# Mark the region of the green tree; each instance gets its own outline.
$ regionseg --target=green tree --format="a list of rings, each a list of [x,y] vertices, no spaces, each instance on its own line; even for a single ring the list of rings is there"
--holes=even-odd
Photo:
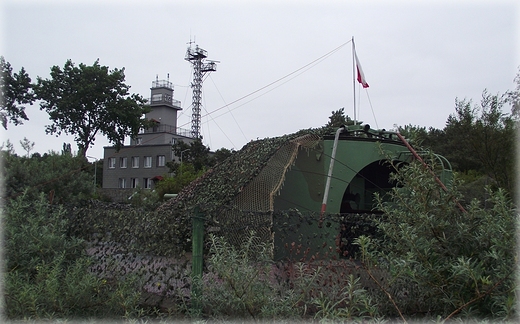
[[[196,139],[188,144],[183,141],[179,141],[174,144],[172,148],[175,155],[180,158],[182,153],[182,163],[189,163],[193,165],[196,172],[213,166],[215,163],[210,154],[210,148],[205,146],[200,139]],[[180,168],[180,163],[173,162],[169,164],[170,172],[175,172]]]
[[[344,108],[340,108],[340,109],[336,111],[332,111],[327,124],[326,123],[326,127],[331,127],[335,128],[339,127],[343,125],[354,125],[354,121],[348,116],[345,115]],[[360,122],[356,123],[360,125]]]
[[[40,109],[45,111],[49,114],[52,124],[46,126],[46,133],[59,135],[63,133],[74,135],[77,144],[81,155],[85,156],[88,149],[94,143],[96,135],[101,134],[107,137],[109,141],[119,148],[123,145],[126,136],[136,136],[141,128],[146,125],[143,115],[148,111],[149,107],[145,105],[145,99],[136,94],[129,94],[130,86],[125,84],[124,68],[111,70],[105,66],[101,66],[97,59],[91,67],[81,63],[76,67],[72,61],[68,60],[62,69],[56,65],[51,68],[51,79],[43,79],[39,77],[35,90],[37,98],[41,100]]]
[[[407,140],[409,142],[416,146],[421,146],[428,134],[426,127],[415,126],[410,124],[403,127],[399,127],[398,130],[400,134],[404,136]]]
[[[30,155],[30,151],[34,148],[35,144],[35,142],[31,142],[30,140],[25,137],[24,138],[23,140],[20,140],[20,144],[22,147],[27,153],[27,155],[25,156],[29,157]]]
[[[507,93],[507,100],[511,105],[511,110],[512,116],[516,118],[517,121],[520,117],[520,69],[519,67],[519,71],[514,79],[516,86],[515,90],[509,91]]]
[[[496,187],[503,187],[509,194],[514,194],[514,164],[515,134],[518,128],[517,117],[512,113],[506,113],[504,108],[507,103],[514,104],[511,92],[506,95],[493,95],[483,90],[482,99],[478,105],[469,100],[455,100],[455,113],[450,115],[447,120],[446,125],[443,129],[430,128],[426,133],[424,128],[405,127],[400,129],[414,140],[415,144],[433,151],[446,157],[450,162],[454,170],[464,175],[468,180],[479,182],[476,186],[481,187],[479,191],[484,194],[480,182],[492,182]],[[472,184],[468,183],[466,187],[472,191],[477,188],[471,189]]]
[[[456,113],[449,116],[444,130],[445,136],[445,150],[434,150],[446,156],[455,166],[459,171],[466,172],[474,170],[488,176],[495,181],[497,186],[503,188],[512,194],[514,179],[514,153],[516,125],[511,115],[504,113],[505,96],[493,95],[484,90],[480,105],[475,105],[469,100],[456,101]]]
[[[234,149],[230,150],[226,148],[223,148],[216,150],[213,156],[213,157],[215,164],[216,164],[220,163],[228,158],[235,153],[237,153],[233,150]]]
[[[25,108],[23,105],[32,104],[34,100],[34,94],[32,90],[31,79],[23,67],[21,68],[19,73],[13,73],[10,63],[5,61],[4,57],[0,55],[0,87],[1,91],[0,96],[0,120],[5,130],[9,121],[16,125],[23,124],[23,120],[29,120],[25,112]]]

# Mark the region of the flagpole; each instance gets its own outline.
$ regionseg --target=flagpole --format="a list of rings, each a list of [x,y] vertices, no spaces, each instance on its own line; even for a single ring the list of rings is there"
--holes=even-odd
[[[355,52],[355,48],[354,37],[352,36],[352,62],[353,69],[352,67],[353,77],[353,83],[352,81],[353,87],[353,97],[354,113],[353,117],[354,125],[356,125],[356,96],[355,92],[356,78],[356,71]]]

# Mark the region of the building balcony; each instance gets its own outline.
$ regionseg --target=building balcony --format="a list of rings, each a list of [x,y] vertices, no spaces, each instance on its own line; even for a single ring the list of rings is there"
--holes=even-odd
[[[158,124],[158,125],[144,129],[141,133],[143,134],[154,133],[166,133],[178,135],[185,137],[191,138],[191,130],[181,128],[163,124]]]
[[[173,106],[174,108],[181,109],[181,102],[178,100],[174,99],[170,96],[163,94],[155,94],[152,96],[153,97],[148,99],[148,103],[149,102],[151,106],[160,105],[164,105]]]

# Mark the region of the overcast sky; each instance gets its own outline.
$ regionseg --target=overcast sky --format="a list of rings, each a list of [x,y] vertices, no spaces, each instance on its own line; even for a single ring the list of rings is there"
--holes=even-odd
[[[513,81],[520,65],[519,40],[519,8],[516,1],[421,1],[420,5],[408,0],[387,4],[382,1],[150,1],[55,1],[2,0],[1,5],[1,54],[18,71],[23,66],[35,82],[36,77],[49,78],[50,68],[55,65],[63,67],[67,59],[91,66],[98,57],[100,64],[114,68],[125,68],[126,83],[131,86],[130,91],[148,98],[153,80],[168,78],[175,86],[174,98],[181,101],[183,110],[177,125],[190,130],[192,66],[184,58],[190,39],[208,52],[208,59],[219,61],[216,72],[207,75],[203,87],[202,133],[204,143],[214,150],[224,147],[238,150],[252,139],[278,136],[325,125],[332,111],[344,107],[347,114],[353,118],[352,46],[349,42],[354,36],[357,54],[370,87],[365,90],[355,86],[359,110],[359,119],[375,128],[392,129],[394,124],[443,128],[449,115],[454,113],[455,99],[471,99],[478,103],[484,88],[495,95],[515,88]],[[21,126],[8,125],[9,129],[0,133],[3,141],[10,139],[18,154],[24,154],[18,142],[25,137],[36,143],[35,150],[41,153],[51,150],[60,151],[65,141],[77,149],[71,136],[55,137],[44,133],[49,116],[35,104],[26,108],[30,120]],[[108,141],[99,136],[87,155],[101,158]],[[258,90],[287,75],[291,76],[262,90]],[[256,91],[253,95],[237,100]]]

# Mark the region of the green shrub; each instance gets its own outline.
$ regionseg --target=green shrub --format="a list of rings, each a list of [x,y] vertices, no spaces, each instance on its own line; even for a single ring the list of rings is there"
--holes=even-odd
[[[227,320],[231,319],[280,320],[360,321],[377,320],[379,314],[375,304],[366,290],[362,289],[358,279],[351,275],[346,277],[335,272],[333,267],[316,265],[311,263],[272,263],[269,245],[263,244],[255,245],[255,238],[252,234],[240,247],[232,246],[223,239],[211,236],[211,245],[207,271],[202,278],[203,294],[199,301],[202,305],[202,315],[212,319]],[[342,259],[341,264],[348,262]]]
[[[175,176],[166,176],[156,184],[155,189],[158,195],[158,199],[162,201],[164,197],[164,194],[176,194],[180,192],[184,187],[188,186],[191,182],[200,177],[206,172],[206,168],[202,168],[201,170],[195,170],[193,164],[189,163],[184,163],[180,164],[175,164]]]
[[[394,178],[400,183],[390,194],[390,200],[378,198],[378,209],[384,212],[384,217],[378,221],[378,227],[383,235],[381,240],[365,237],[359,238],[357,242],[361,247],[364,265],[372,270],[382,268],[390,274],[392,279],[381,286],[395,310],[399,310],[403,316],[426,317],[474,319],[478,318],[512,320],[516,315],[514,310],[515,298],[515,246],[516,214],[514,205],[502,189],[488,192],[487,209],[481,202],[474,200],[464,212],[458,209],[454,201],[460,197],[454,184],[451,191],[444,192],[420,163],[414,163],[398,172]]]
[[[208,273],[204,274],[202,281],[203,291],[202,303],[205,316],[216,319],[228,319],[243,318],[250,319],[283,318],[297,316],[297,311],[293,306],[296,302],[296,295],[284,294],[285,287],[277,283],[272,277],[273,266],[269,259],[268,245],[254,246],[254,236],[252,236],[238,248],[231,245],[222,238],[211,236],[211,242],[210,255],[208,259]]]
[[[85,255],[83,241],[67,235],[68,224],[63,209],[48,204],[46,197],[42,194],[35,200],[26,195],[7,201],[4,206],[5,272],[5,290],[6,316],[10,319],[45,319],[99,317],[131,317],[140,314],[137,305],[139,296],[132,284],[132,279],[125,282],[109,282],[90,273],[91,259]]]
[[[54,204],[68,204],[75,205],[82,200],[87,199],[93,196],[95,187],[93,181],[93,176],[89,171],[91,167],[87,160],[81,156],[73,156],[72,154],[65,152],[61,154],[55,152],[51,152],[41,155],[37,153],[33,154],[31,158],[18,156],[11,150],[1,150],[0,157],[2,164],[2,171],[1,176],[5,191],[4,194],[8,199],[14,198],[24,194],[36,200],[41,192],[47,196],[47,201]]]
[[[321,321],[336,321],[363,322],[369,320],[377,320],[378,309],[365,289],[361,288],[360,279],[351,274],[345,282],[347,284],[339,286],[339,294],[333,299],[321,290],[319,296],[312,299],[312,301],[317,307],[315,318]],[[330,290],[334,290],[331,286]]]

